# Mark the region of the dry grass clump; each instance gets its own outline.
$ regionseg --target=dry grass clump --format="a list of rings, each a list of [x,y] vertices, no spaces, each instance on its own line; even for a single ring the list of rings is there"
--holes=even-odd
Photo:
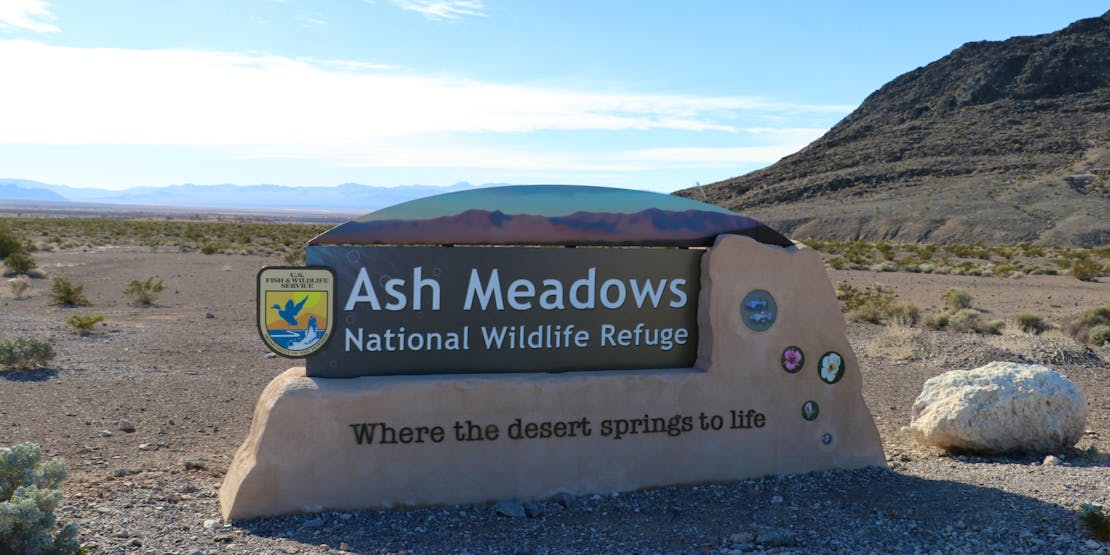
[[[1090,308],[1081,314],[1070,319],[1064,324],[1064,331],[1072,338],[1078,342],[1083,343],[1095,343],[1092,333],[1097,326],[1110,326],[1110,306]],[[1104,333],[1100,331],[1099,334]]]
[[[884,329],[867,347],[868,353],[872,356],[889,358],[896,361],[908,361],[920,358],[915,340],[921,332],[904,325],[898,324],[892,324]]]

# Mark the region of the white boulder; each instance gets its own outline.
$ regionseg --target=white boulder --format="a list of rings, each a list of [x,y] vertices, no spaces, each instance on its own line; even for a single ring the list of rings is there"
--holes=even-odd
[[[996,361],[972,370],[947,372],[926,381],[912,408],[910,428],[918,442],[947,450],[989,453],[1027,452],[1049,452],[1073,446],[1084,432],[1088,407],[1086,398],[1080,386],[1066,377],[1044,366]]]

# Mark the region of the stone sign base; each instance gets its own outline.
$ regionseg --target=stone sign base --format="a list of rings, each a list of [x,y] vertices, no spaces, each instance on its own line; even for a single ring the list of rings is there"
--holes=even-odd
[[[787,248],[765,245],[743,236],[725,235],[703,256],[698,315],[699,331],[698,359],[695,368],[590,372],[394,376],[341,379],[306,378],[303,368],[292,368],[273,380],[261,395],[247,439],[234,458],[220,492],[222,516],[229,520],[297,512],[482,502],[503,499],[535,500],[561,492],[575,494],[602,493],[676,484],[712,482],[825,469],[886,465],[878,433],[861,394],[861,373],[846,337],[843,315],[818,254],[802,246]]]

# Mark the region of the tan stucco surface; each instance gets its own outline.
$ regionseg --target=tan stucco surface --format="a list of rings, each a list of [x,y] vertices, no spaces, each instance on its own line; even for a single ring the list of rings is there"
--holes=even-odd
[[[260,396],[249,435],[234,458],[219,494],[225,520],[295,512],[478,502],[503,499],[539,499],[558,493],[603,493],[674,484],[725,481],[765,475],[886,464],[878,433],[862,397],[858,362],[847,341],[843,317],[819,256],[803,246],[787,249],[761,244],[745,236],[721,236],[703,258],[699,316],[700,340],[696,368],[667,370],[479,375],[439,375],[319,379],[305,378],[303,368],[292,368],[273,380]],[[357,444],[351,424],[384,422],[392,426],[443,426],[447,438],[440,443]],[[619,440],[601,435],[602,420],[691,416],[694,429],[673,437],[663,433],[627,435]],[[593,435],[542,439],[509,439],[507,429],[517,417],[526,422],[590,420]],[[777,320],[767,331],[754,332],[742,323],[740,301],[752,289],[767,290],[778,304]],[[467,420],[500,428],[497,440],[456,441],[452,424]],[[844,377],[832,385],[819,379],[818,359],[829,350],[844,356]],[[766,423],[762,428],[729,429],[730,411],[763,413]],[[805,364],[798,373],[786,373],[779,362],[784,348],[794,345],[805,353]],[[700,414],[723,416],[721,430],[701,430]],[[802,419],[801,407],[808,400],[821,407],[816,420]]]

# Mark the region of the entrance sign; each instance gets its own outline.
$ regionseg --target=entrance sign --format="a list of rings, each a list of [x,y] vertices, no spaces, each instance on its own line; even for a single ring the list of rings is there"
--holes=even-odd
[[[410,247],[314,246],[309,255],[309,264],[333,267],[337,275],[337,311],[340,317],[335,341],[306,361],[309,377],[348,377],[377,374],[570,371],[693,367],[697,350],[697,305],[701,249],[649,248]]]
[[[651,193],[582,187],[543,186],[481,189],[408,202],[341,225],[309,242],[306,269],[268,268],[259,275],[308,279],[310,269],[335,275],[327,327],[333,334],[305,355],[307,368],[292,368],[274,379],[260,397],[248,437],[235,456],[219,493],[224,519],[237,519],[294,512],[541,499],[562,492],[580,495],[676,484],[735,480],[766,475],[886,464],[877,430],[863,401],[860,366],[847,340],[843,316],[819,255],[752,220],[702,203]],[[259,316],[281,338],[283,314],[298,321],[313,299],[304,288],[280,298],[260,283]]]

